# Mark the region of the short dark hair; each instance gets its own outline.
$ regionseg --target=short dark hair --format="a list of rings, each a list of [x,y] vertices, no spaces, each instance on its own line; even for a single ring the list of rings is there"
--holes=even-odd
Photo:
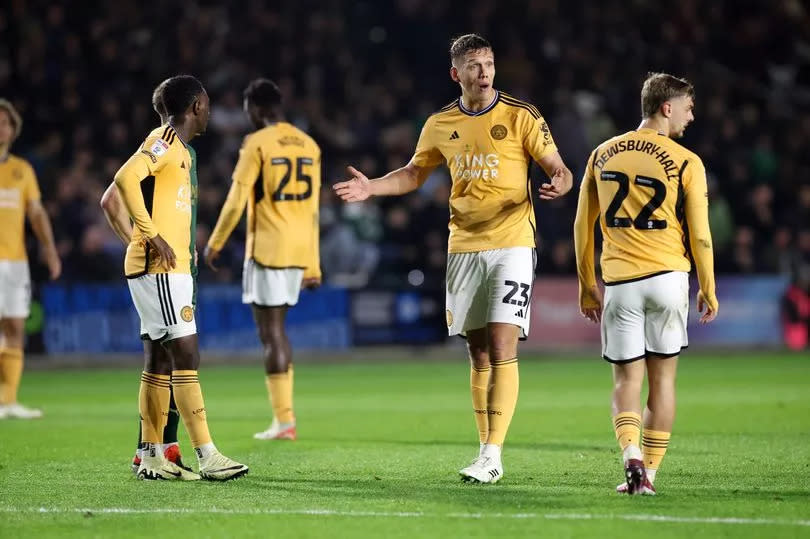
[[[163,89],[162,93],[163,99],[163,105],[168,116],[174,116],[182,114],[192,105],[197,97],[205,92],[203,85],[197,78],[189,75],[180,75],[169,78],[162,83]]]
[[[264,78],[258,78],[251,81],[243,93],[244,97],[251,104],[259,107],[263,109],[267,109],[275,107],[279,107],[282,103],[282,94],[277,84],[271,80]]]
[[[161,117],[166,115],[166,109],[163,100],[163,93],[166,84],[169,79],[166,79],[157,86],[155,88],[152,95],[152,102],[153,108]]]
[[[642,118],[648,118],[654,116],[659,110],[662,104],[674,98],[685,96],[694,97],[694,88],[692,84],[686,80],[666,73],[650,72],[643,84],[641,95]]]
[[[467,52],[483,49],[492,49],[491,44],[484,38],[477,34],[472,33],[459,36],[453,39],[450,49],[450,57],[452,62],[465,56]]]

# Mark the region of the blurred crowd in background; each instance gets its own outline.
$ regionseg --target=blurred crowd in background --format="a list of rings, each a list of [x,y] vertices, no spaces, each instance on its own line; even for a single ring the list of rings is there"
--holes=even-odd
[[[476,31],[494,43],[497,73],[494,86],[535,104],[545,116],[565,162],[575,174],[575,187],[569,195],[551,203],[537,201],[539,275],[575,273],[572,233],[579,179],[591,149],[606,138],[637,127],[640,119],[639,87],[650,69],[687,77],[696,87],[696,119],[681,142],[703,158],[709,178],[711,221],[718,273],[781,273],[798,278],[810,263],[810,10],[801,0],[720,0],[716,1],[602,0],[595,2],[547,0],[446,0],[247,2],[165,1],[144,4],[133,0],[72,2],[9,0],[0,11],[0,93],[18,107],[24,119],[23,133],[11,149],[34,165],[63,259],[66,280],[114,281],[122,278],[123,246],[108,228],[97,202],[116,171],[159,120],[150,105],[152,89],[162,80],[179,72],[196,75],[211,95],[212,111],[208,132],[192,142],[199,156],[198,247],[202,250],[223,202],[241,141],[250,127],[241,109],[243,88],[258,75],[277,80],[285,96],[289,120],[311,134],[323,148],[323,189],[321,196],[321,257],[326,282],[351,286],[441,286],[446,260],[449,176],[439,167],[422,189],[407,196],[347,205],[336,202],[329,185],[345,177],[345,165],[352,164],[371,178],[408,163],[425,118],[460,94],[448,74],[451,37]],[[201,271],[200,279],[239,282],[245,234],[235,232],[223,253],[221,272]],[[545,175],[536,167],[531,173],[537,186]]]

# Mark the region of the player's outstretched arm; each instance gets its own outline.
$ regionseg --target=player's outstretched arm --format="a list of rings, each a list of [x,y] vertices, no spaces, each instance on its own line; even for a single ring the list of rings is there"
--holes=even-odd
[[[100,205],[109,225],[116,235],[125,245],[129,245],[132,235],[132,226],[128,215],[124,207],[117,189],[113,181],[108,187],[101,198]]]
[[[550,179],[549,182],[542,183],[539,189],[540,198],[543,200],[552,200],[566,194],[571,190],[573,183],[573,176],[571,171],[567,168],[558,152],[554,152],[539,159],[539,163]]]
[[[56,249],[50,220],[46,212],[39,199],[28,201],[26,212],[30,221],[33,230],[40,243],[43,257],[49,269],[50,278],[53,280],[57,279],[61,273],[61,261]]]
[[[405,166],[390,172],[382,177],[375,179],[369,179],[363,173],[351,166],[346,167],[351,179],[333,185],[334,192],[343,200],[347,202],[355,202],[365,200],[371,196],[386,196],[407,194],[421,186],[435,167],[422,167],[415,165],[412,160]]]

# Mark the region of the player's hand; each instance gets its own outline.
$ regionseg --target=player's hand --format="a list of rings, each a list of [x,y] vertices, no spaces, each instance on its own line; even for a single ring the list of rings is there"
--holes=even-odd
[[[204,252],[204,258],[207,265],[215,272],[217,272],[219,268],[215,264],[220,255],[220,251],[213,248],[209,246],[206,246]]]
[[[581,288],[580,297],[580,310],[582,315],[589,320],[595,323],[600,323],[601,319],[603,302],[601,292],[597,286],[593,286],[591,287],[585,287]]]
[[[195,246],[194,253],[194,265],[197,267],[199,262],[198,251]]]
[[[709,323],[715,319],[719,310],[719,306],[716,297],[707,298],[701,289],[697,294],[697,306],[698,312],[703,314],[698,321],[702,324]]]
[[[55,247],[44,250],[43,256],[46,264],[48,266],[50,279],[54,280],[58,279],[61,274],[62,268],[61,261]]]
[[[158,234],[154,237],[148,240],[151,247],[157,251],[157,256],[160,264],[165,270],[169,271],[176,267],[176,256],[171,246]]]
[[[349,180],[335,184],[333,188],[336,194],[345,202],[353,202],[366,200],[371,194],[371,182],[365,175],[353,167],[348,165],[347,170],[352,177]]]
[[[553,200],[565,194],[570,190],[571,186],[565,184],[565,168],[558,168],[548,183],[542,183],[539,189],[540,199],[543,200]]]
[[[317,277],[307,277],[302,279],[302,287],[309,290],[313,290],[318,288],[321,284],[321,279]]]

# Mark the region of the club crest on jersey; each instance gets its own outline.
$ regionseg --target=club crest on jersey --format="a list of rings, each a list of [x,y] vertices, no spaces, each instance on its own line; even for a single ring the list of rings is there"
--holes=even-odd
[[[150,153],[157,157],[159,157],[166,153],[169,147],[168,143],[162,139],[157,139],[153,144],[150,149]]]
[[[14,180],[21,180],[23,179],[23,175],[22,171],[18,168],[14,168],[12,171],[12,176]]]
[[[507,129],[504,125],[500,124],[496,124],[491,128],[490,133],[493,139],[497,140],[501,140],[505,138],[507,134]]]
[[[188,306],[184,306],[180,311],[180,315],[183,321],[187,322],[191,322],[193,319],[193,311],[192,307]]]

